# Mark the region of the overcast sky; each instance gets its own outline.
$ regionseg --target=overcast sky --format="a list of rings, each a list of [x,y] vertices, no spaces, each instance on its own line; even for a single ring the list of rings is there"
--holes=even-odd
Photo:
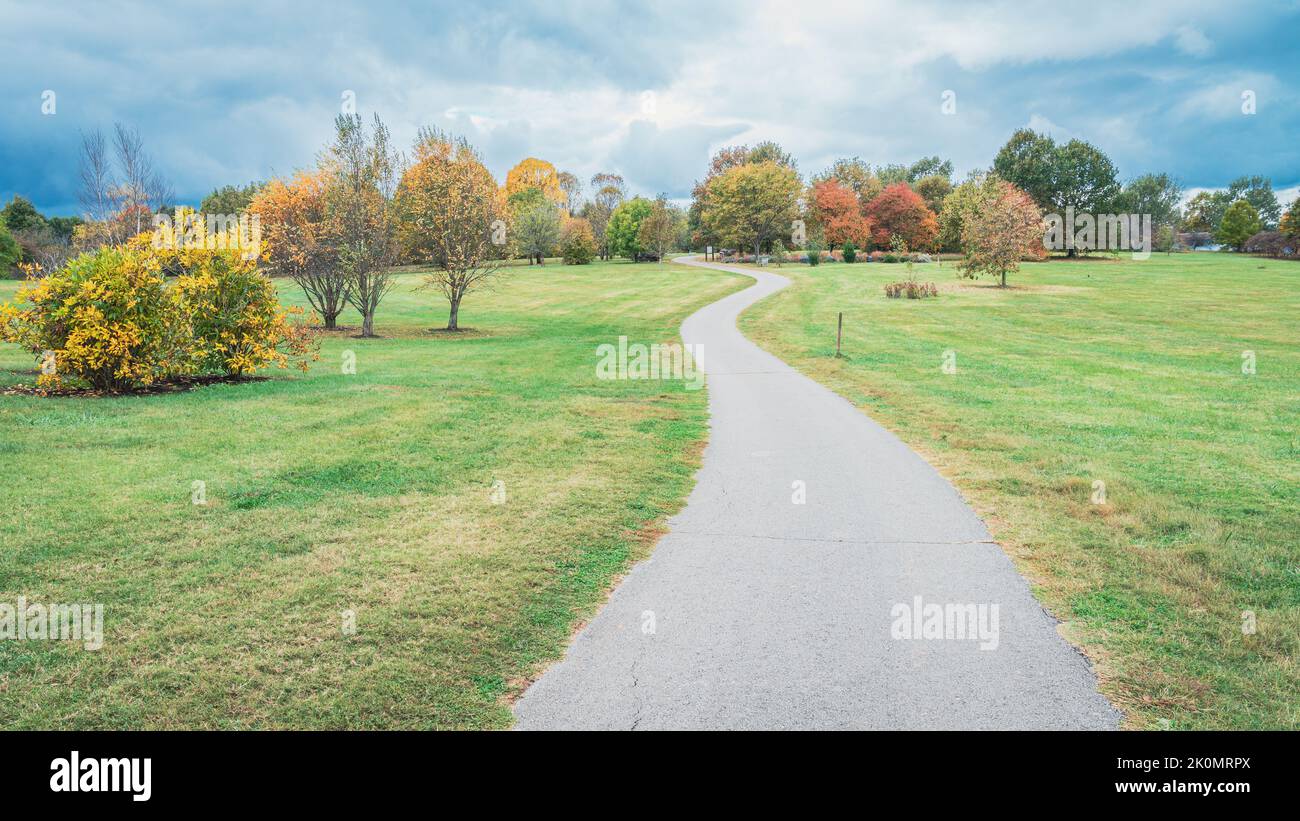
[[[328,139],[345,91],[353,91],[359,113],[378,112],[404,146],[424,124],[467,135],[499,179],[523,156],[539,156],[586,179],[599,170],[623,173],[633,192],[684,198],[719,145],[774,139],[794,154],[806,175],[842,156],[860,156],[876,165],[936,154],[953,160],[960,174],[986,166],[1013,130],[1026,124],[1059,138],[1082,137],[1109,153],[1125,179],[1149,171],[1170,171],[1188,188],[1218,187],[1243,174],[1265,174],[1291,198],[1300,182],[1300,0],[1242,2],[940,3],[936,2],[770,3],[693,2],[437,4],[370,1],[342,11],[324,3],[174,3],[92,2],[22,3],[0,0],[0,198],[22,193],[51,215],[76,213],[78,133],[120,121],[137,127],[182,201],[196,204],[214,186],[264,179],[309,165]],[[41,112],[45,91],[54,91],[55,113]],[[1243,113],[1243,92],[1253,92],[1256,114]],[[956,112],[944,114],[945,91],[952,91]]]

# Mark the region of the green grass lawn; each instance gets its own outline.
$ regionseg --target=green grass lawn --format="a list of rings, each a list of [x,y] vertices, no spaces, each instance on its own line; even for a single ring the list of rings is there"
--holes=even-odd
[[[1026,264],[1008,290],[957,280],[953,263],[916,265],[916,278],[940,284],[937,300],[886,300],[881,285],[908,276],[902,264],[783,266],[795,284],[742,315],[741,327],[754,340],[855,403],[929,458],[978,509],[1064,630],[1096,663],[1104,693],[1127,713],[1127,727],[1220,728],[1300,728],[1300,264],[1222,254],[1196,254]],[[844,311],[844,358],[834,358],[836,315]],[[956,374],[945,374],[940,366],[947,351],[956,353]],[[1254,351],[1256,374],[1242,373],[1244,351]],[[1105,504],[1092,503],[1095,481],[1104,482]],[[1254,613],[1256,633],[1243,632],[1244,611]]]
[[[0,641],[0,728],[478,728],[510,725],[509,701],[546,662],[559,657],[577,622],[592,613],[614,581],[651,543],[665,516],[679,508],[691,486],[708,420],[704,391],[685,391],[681,382],[597,381],[595,347],[626,335],[639,342],[677,341],[679,322],[693,310],[749,283],[744,277],[667,265],[613,263],[578,267],[516,268],[491,292],[467,298],[460,322],[475,329],[455,336],[427,331],[446,323],[447,303],[408,273],[379,310],[376,341],[328,334],[310,374],[275,370],[268,381],[214,385],[183,393],[115,398],[0,396],[0,602],[104,603],[105,647],[95,652],[64,641]],[[31,355],[0,344],[0,387],[35,380]],[[206,506],[191,503],[194,481],[206,483]],[[280,282],[285,301],[304,304],[292,283]],[[355,612],[356,634],[344,635],[343,611]],[[355,353],[356,375],[341,373],[346,351]],[[504,482],[506,504],[492,504],[492,485]],[[4,282],[0,301],[10,299],[18,283]],[[357,327],[360,317],[348,312],[339,321]]]

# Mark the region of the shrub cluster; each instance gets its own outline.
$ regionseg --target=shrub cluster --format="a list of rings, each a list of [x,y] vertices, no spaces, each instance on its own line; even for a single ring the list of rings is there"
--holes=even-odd
[[[884,287],[887,298],[896,298],[905,297],[909,299],[920,299],[938,296],[937,288],[933,282],[922,283],[911,280],[888,283]]]
[[[272,282],[257,271],[255,260],[244,260],[238,251],[211,251],[198,255],[187,255],[173,285],[168,283],[163,268],[176,266],[178,257],[155,252],[144,236],[125,246],[109,246],[77,256],[61,269],[20,289],[13,304],[0,305],[0,340],[15,343],[36,354],[43,367],[37,385],[44,389],[59,387],[70,378],[98,390],[119,391],[147,386],[172,377],[211,374],[242,376],[273,364],[286,368],[291,360],[305,371],[309,357],[315,359],[317,344],[304,325],[288,318],[302,310],[281,308]]]

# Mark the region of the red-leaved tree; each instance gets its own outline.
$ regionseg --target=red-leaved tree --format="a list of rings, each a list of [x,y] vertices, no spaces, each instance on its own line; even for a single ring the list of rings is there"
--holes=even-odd
[[[888,186],[865,206],[865,215],[871,225],[872,240],[878,247],[889,248],[893,237],[900,236],[910,249],[924,249],[933,247],[938,231],[937,220],[922,198],[905,183],[895,183]]]
[[[862,214],[861,205],[855,192],[834,178],[815,183],[811,191],[810,204],[815,218],[822,229],[825,240],[832,246],[838,246],[850,241],[859,247],[866,247],[871,238],[870,223]]]

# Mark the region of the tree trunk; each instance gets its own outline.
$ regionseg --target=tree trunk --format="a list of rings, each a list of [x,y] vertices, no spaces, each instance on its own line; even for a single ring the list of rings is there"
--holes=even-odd
[[[451,305],[448,323],[447,330],[454,331],[458,330],[458,321],[459,297],[450,300]]]
[[[1006,271],[1001,271],[1001,287],[1006,288]]]
[[[324,328],[327,330],[334,330],[336,327],[337,314],[326,314],[323,316]]]
[[[362,337],[373,337],[373,311],[366,314],[363,318],[362,333]]]

